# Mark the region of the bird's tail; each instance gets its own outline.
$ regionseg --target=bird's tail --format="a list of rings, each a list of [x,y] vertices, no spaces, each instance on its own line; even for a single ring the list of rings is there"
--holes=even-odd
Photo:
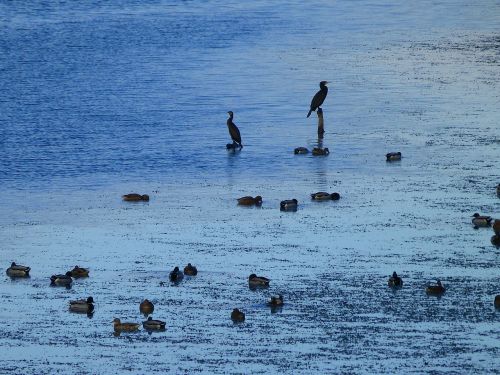
[[[310,117],[310,116],[312,112],[312,110],[309,110],[308,115],[307,113],[307,118]]]

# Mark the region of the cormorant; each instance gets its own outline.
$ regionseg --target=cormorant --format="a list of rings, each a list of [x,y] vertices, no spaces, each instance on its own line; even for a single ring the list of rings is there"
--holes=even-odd
[[[310,117],[312,111],[313,112],[314,111],[322,105],[328,93],[328,87],[325,85],[329,82],[325,81],[321,81],[319,85],[320,85],[320,90],[316,93],[311,102],[310,109],[306,117]]]
[[[234,123],[233,120],[233,113],[232,111],[228,111],[229,117],[227,120],[227,124],[230,135],[233,141],[233,145],[239,144],[237,145],[241,148],[242,148],[240,131]]]

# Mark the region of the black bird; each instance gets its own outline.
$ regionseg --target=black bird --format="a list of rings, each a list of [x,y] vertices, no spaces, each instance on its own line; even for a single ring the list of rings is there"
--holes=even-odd
[[[234,124],[233,119],[233,113],[232,111],[228,111],[229,117],[227,120],[227,124],[230,135],[233,141],[233,143],[234,147],[237,143],[240,148],[242,148],[243,147],[241,143],[241,137],[240,132],[236,125]]]
[[[329,83],[326,81],[321,81],[319,85],[320,85],[320,90],[316,93],[311,102],[310,109],[306,117],[310,117],[312,111],[313,112],[314,111],[322,105],[328,93],[328,87],[325,85]]]

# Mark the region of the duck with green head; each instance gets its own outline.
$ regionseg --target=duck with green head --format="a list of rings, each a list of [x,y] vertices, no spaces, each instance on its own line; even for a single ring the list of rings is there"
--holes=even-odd
[[[397,161],[401,160],[402,156],[401,152],[391,152],[386,154],[386,161],[390,162],[391,161]]]
[[[492,219],[493,218],[489,216],[485,216],[478,214],[480,213],[475,213],[471,216],[473,217],[472,222],[474,225],[474,229],[478,229],[480,227],[487,227],[491,226]]]
[[[86,313],[88,314],[93,312],[94,310],[94,301],[92,296],[90,296],[85,300],[80,300],[70,301],[70,305],[69,307],[70,311],[78,313]]]
[[[51,285],[54,286],[64,286],[68,287],[72,284],[73,280],[71,276],[71,272],[69,271],[65,273],[67,274],[60,274],[52,275],[50,279],[51,281]]]
[[[311,196],[312,200],[320,201],[333,200],[339,200],[340,198],[340,194],[335,192],[336,193],[319,192],[315,192],[317,193],[312,193]]]
[[[10,267],[6,270],[7,275],[12,278],[25,278],[29,277],[30,267],[25,266],[21,265],[18,265],[14,262],[12,262]]]
[[[80,267],[77,264],[70,272],[72,277],[75,278],[81,278],[88,277],[89,275],[89,269],[84,268]]]
[[[166,322],[160,320],[156,320],[151,317],[150,316],[147,320],[142,323],[144,329],[148,330],[149,331],[161,331],[165,330],[166,324]]]

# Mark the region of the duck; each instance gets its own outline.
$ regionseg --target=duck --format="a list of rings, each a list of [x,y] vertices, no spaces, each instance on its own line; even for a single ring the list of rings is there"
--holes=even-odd
[[[141,313],[142,313],[146,316],[150,314],[154,311],[154,304],[150,301],[148,299],[144,299],[140,304],[139,308]]]
[[[340,194],[338,193],[330,193],[332,194],[325,192],[315,192],[317,193],[312,193],[311,196],[312,200],[322,201],[329,200],[339,200],[340,198]]]
[[[260,195],[255,197],[249,196],[245,196],[237,199],[238,203],[238,205],[249,206],[256,205],[258,206],[262,204],[262,198]]]
[[[160,320],[156,320],[154,319],[150,316],[147,320],[142,323],[144,329],[152,331],[154,330],[159,331],[165,330],[166,322]]]
[[[260,277],[255,274],[251,274],[248,279],[250,285],[257,286],[261,286],[268,287],[270,282],[270,279],[260,276]]]
[[[474,225],[474,229],[478,229],[480,227],[488,227],[491,225],[492,217],[488,216],[482,216],[478,213],[475,213],[471,216],[473,217],[472,222]]]
[[[493,246],[497,247],[495,248],[500,248],[500,235],[493,235],[490,240]]]
[[[94,310],[94,301],[92,296],[90,296],[85,300],[80,300],[70,301],[70,305],[69,307],[70,311],[74,312],[83,313],[92,313]]]
[[[401,152],[390,152],[386,154],[386,161],[397,161],[401,160],[402,156]]]
[[[499,219],[495,219],[492,226],[494,233],[498,236],[500,236],[500,221]]]
[[[20,278],[29,277],[29,273],[31,268],[26,266],[20,265],[18,265],[14,262],[12,262],[10,267],[6,270],[7,275],[12,278]]]
[[[297,199],[292,199],[290,200],[284,200],[280,202],[280,210],[283,211],[296,211],[297,209],[298,203]]]
[[[403,286],[403,282],[402,278],[398,276],[396,272],[394,271],[392,275],[389,279],[388,282],[388,286],[391,287],[401,287]]]
[[[500,295],[496,295],[494,300],[494,304],[495,308],[500,309]]]
[[[176,266],[173,271],[170,272],[169,277],[170,281],[174,282],[178,282],[182,280],[184,275],[182,271],[179,270],[179,267]]]
[[[149,201],[149,195],[145,194],[141,195],[142,194],[133,193],[129,193],[131,194],[126,194],[122,196],[123,200],[126,201]]]
[[[277,295],[279,296],[270,296],[272,297],[268,300],[267,304],[272,307],[282,306],[284,303],[283,296],[281,295]]]
[[[308,154],[309,152],[309,150],[305,147],[298,147],[294,149],[294,154]]]
[[[316,147],[312,149],[312,155],[317,156],[325,156],[329,154],[330,153],[328,148],[324,148]]]
[[[188,264],[184,269],[184,274],[190,276],[196,276],[198,271],[197,272],[197,268],[190,263],[188,263]]]
[[[117,332],[125,331],[128,332],[137,331],[139,328],[140,324],[136,323],[132,323],[128,322],[122,323],[120,319],[119,318],[115,318],[112,322],[113,322],[114,330]]]
[[[72,284],[73,280],[71,276],[71,272],[69,271],[65,273],[67,274],[60,274],[52,275],[50,279],[51,281],[51,285],[54,286],[69,286]]]
[[[72,277],[75,278],[79,278],[88,277],[89,275],[89,271],[88,269],[77,266],[75,266],[70,272]]]
[[[234,308],[231,314],[231,318],[233,321],[234,322],[243,322],[245,319],[245,313],[236,308]]]
[[[436,285],[432,285],[427,287],[426,289],[426,293],[430,295],[439,295],[437,296],[444,294],[446,290],[439,279],[438,279]]]

